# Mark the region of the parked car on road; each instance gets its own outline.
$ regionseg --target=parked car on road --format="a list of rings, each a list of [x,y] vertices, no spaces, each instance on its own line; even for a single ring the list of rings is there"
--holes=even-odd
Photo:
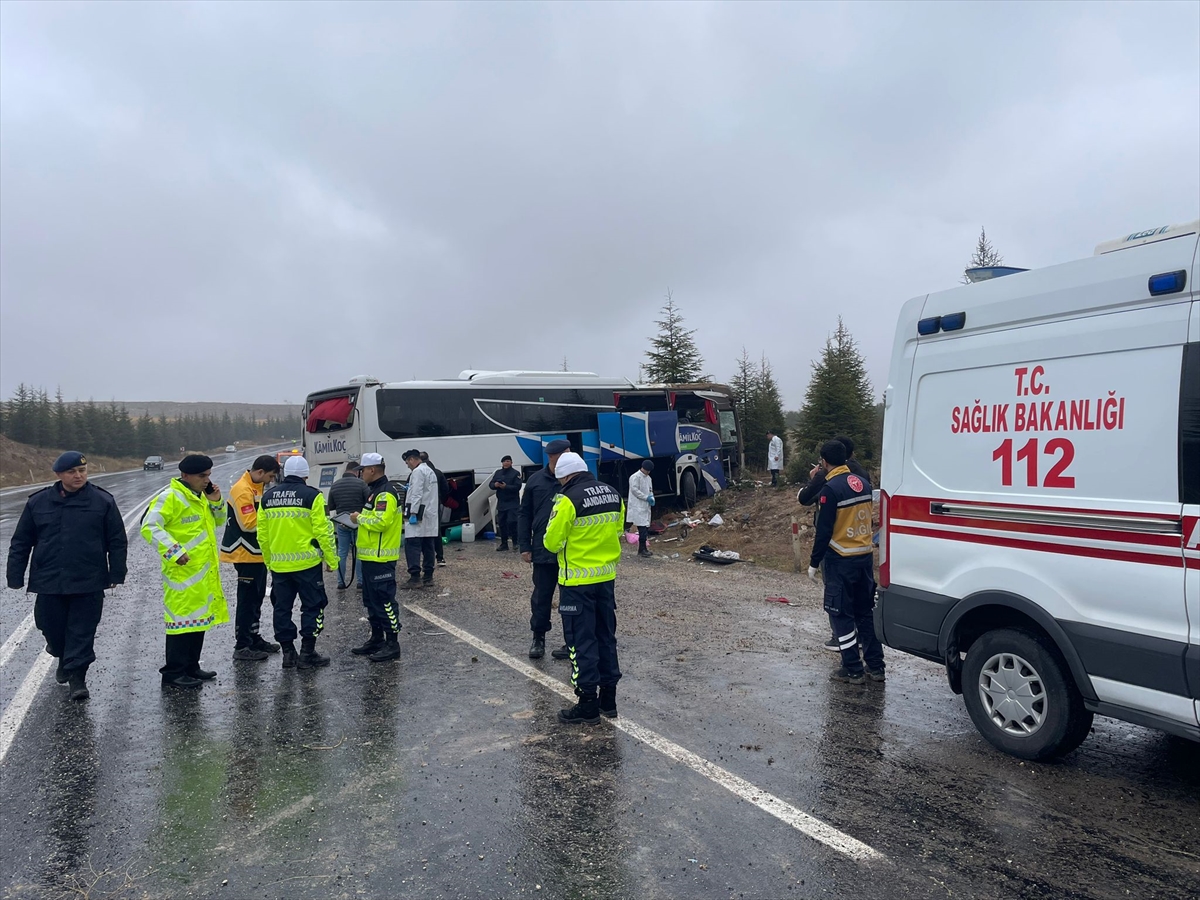
[[[144,471],[152,470],[153,469],[162,470],[164,465],[163,459],[161,456],[153,455],[146,458],[144,462]]]
[[[225,447],[225,453],[234,453],[237,449],[235,445],[231,444]]]

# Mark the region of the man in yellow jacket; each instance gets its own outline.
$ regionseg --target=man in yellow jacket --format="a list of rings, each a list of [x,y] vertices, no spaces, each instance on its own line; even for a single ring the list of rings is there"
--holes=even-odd
[[[581,456],[568,451],[559,456],[553,471],[562,488],[554,503],[542,546],[558,555],[560,592],[559,609],[572,665],[572,683],[580,700],[573,708],[559,711],[558,720],[570,724],[598,724],[601,716],[616,718],[615,690],[621,675],[616,647],[615,580],[623,535],[624,503],[616,490],[592,476]]]
[[[224,518],[224,504],[220,490],[211,481],[212,460],[203,454],[187,455],[179,464],[180,475],[154,497],[143,517],[142,536],[160,555],[164,594],[164,618],[166,630],[165,664],[161,669],[163,686],[193,688],[216,676],[216,672],[201,669],[200,660],[205,632],[214,626],[228,621],[228,611],[220,580],[216,528]]]
[[[274,481],[281,467],[273,455],[261,455],[255,459],[253,465],[229,490],[226,524],[220,547],[220,562],[233,564],[237,575],[237,594],[235,616],[235,637],[234,660],[265,660],[270,654],[279,652],[279,645],[265,640],[260,633],[261,609],[267,586],[267,570],[258,541],[257,524],[260,502],[265,487]]]
[[[330,660],[316,652],[315,643],[324,623],[323,611],[328,603],[321,567],[322,559],[330,572],[336,568],[337,558],[333,527],[325,512],[324,496],[320,490],[307,484],[309,465],[302,456],[290,456],[284,463],[284,480],[264,490],[258,518],[258,536],[264,562],[272,575],[271,597],[275,638],[281,643],[283,651],[282,667],[304,669],[327,666]],[[301,604],[301,650],[298,655],[294,643],[297,632],[291,613],[298,594]]]
[[[374,663],[400,658],[401,653],[397,637],[401,627],[396,596],[396,569],[403,541],[403,517],[397,492],[386,476],[384,459],[379,453],[364,453],[360,460],[361,476],[370,491],[363,511],[351,514],[351,518],[357,528],[356,551],[363,568],[363,599],[371,629],[371,637],[362,645],[351,650],[356,655],[365,655]]]

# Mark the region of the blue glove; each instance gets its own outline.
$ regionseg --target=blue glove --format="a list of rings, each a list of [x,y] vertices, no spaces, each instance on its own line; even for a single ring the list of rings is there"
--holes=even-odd
[[[409,518],[409,523],[414,525],[418,523],[418,519],[417,515],[411,515]]]
[[[652,494],[648,496],[647,502],[649,506],[653,507],[655,504],[655,499]]]

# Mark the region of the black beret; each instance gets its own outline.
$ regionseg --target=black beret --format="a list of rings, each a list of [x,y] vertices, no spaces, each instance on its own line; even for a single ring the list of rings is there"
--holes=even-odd
[[[77,451],[67,451],[60,455],[53,464],[53,471],[56,473],[61,473],[82,465],[86,465],[86,459],[83,454]]]
[[[179,469],[182,474],[194,475],[198,475],[211,470],[213,466],[213,462],[211,458],[205,455],[199,454],[190,454],[182,459],[179,464]]]
[[[564,439],[556,439],[545,445],[545,453],[548,455],[556,455],[570,450],[570,442]]]

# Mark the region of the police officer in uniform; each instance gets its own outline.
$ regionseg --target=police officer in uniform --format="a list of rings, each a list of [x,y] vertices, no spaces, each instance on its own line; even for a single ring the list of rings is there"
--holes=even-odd
[[[152,499],[143,519],[141,535],[160,554],[166,636],[165,663],[161,670],[163,687],[198,688],[202,682],[216,677],[216,671],[202,669],[200,663],[205,631],[228,621],[228,610],[219,572],[217,526],[225,520],[225,506],[220,490],[211,481],[212,459],[203,454],[189,454],[179,462],[180,475]]]
[[[831,680],[857,684],[864,683],[864,656],[867,676],[876,682],[885,680],[883,651],[874,631],[872,609],[874,605],[875,584],[873,576],[872,509],[872,486],[866,478],[855,474],[846,466],[847,450],[841,442],[832,439],[822,446],[821,453],[825,482],[818,498],[817,526],[808,574],[814,584],[821,569],[825,583],[824,603],[843,664],[830,675]]]
[[[85,679],[88,668],[95,659],[94,638],[102,613],[104,591],[124,582],[126,573],[127,539],[124,524],[113,496],[87,481],[87,459],[77,451],[61,454],[52,467],[59,480],[29,496],[11,539],[7,568],[7,584],[15,590],[23,587],[26,568],[32,555],[28,590],[37,594],[33,619],[46,640],[46,652],[59,660],[55,680],[60,684],[69,683],[71,700],[83,700],[90,696]]]
[[[616,717],[616,685],[621,677],[616,646],[615,583],[617,563],[621,556],[624,516],[623,502],[616,490],[592,476],[580,455],[570,452],[561,454],[554,467],[562,490],[556,499],[543,541],[545,548],[558,556],[560,593],[559,609],[572,664],[572,679],[579,701],[571,708],[559,711],[558,720],[570,724],[599,724],[599,716]]]
[[[328,603],[321,567],[322,558],[330,572],[336,570],[338,559],[332,524],[326,515],[324,497],[320,490],[307,484],[309,465],[302,456],[291,456],[285,461],[283,481],[268,488],[263,494],[258,520],[258,534],[264,562],[272,575],[271,597],[275,638],[283,648],[282,667],[304,669],[327,666],[331,660],[316,651],[315,645],[324,623],[323,612]],[[291,613],[298,594],[301,604],[301,649],[298,655],[295,648],[296,629]]]
[[[281,466],[273,455],[261,455],[231,488],[228,499],[226,523],[219,554],[221,562],[232,563],[237,575],[237,592],[235,614],[235,637],[234,660],[251,661],[265,660],[271,654],[279,652],[279,645],[265,640],[260,633],[261,607],[266,594],[268,573],[258,541],[257,526],[261,498],[266,487],[275,480]]]
[[[350,514],[357,527],[356,543],[357,555],[363,566],[363,599],[371,629],[371,636],[363,645],[353,648],[351,653],[367,656],[374,663],[400,658],[401,653],[397,637],[401,627],[396,599],[396,566],[401,554],[403,535],[403,521],[398,493],[386,476],[384,459],[379,453],[366,453],[361,456],[362,477],[370,492],[362,512]]]
[[[561,454],[570,449],[569,441],[557,438],[544,446],[548,465],[529,476],[522,496],[517,529],[517,538],[523,561],[532,564],[531,625],[533,640],[528,654],[531,659],[543,658],[545,651],[545,636],[552,627],[551,614],[554,592],[558,582],[558,563],[556,555],[545,548],[543,540],[559,485],[554,473],[556,463]],[[564,645],[564,652],[552,651],[556,658],[568,658],[569,652]]]

